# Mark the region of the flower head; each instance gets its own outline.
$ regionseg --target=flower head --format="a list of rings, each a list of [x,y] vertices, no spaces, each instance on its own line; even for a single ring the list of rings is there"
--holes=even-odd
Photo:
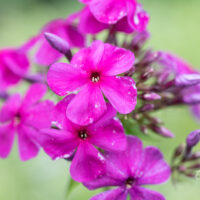
[[[17,132],[18,138],[18,142],[20,158],[23,162],[34,157],[38,154],[39,148],[39,129],[43,128],[47,128],[51,126],[51,112],[53,108],[53,103],[47,100],[42,102],[39,101],[44,95],[46,91],[46,86],[41,84],[33,84],[28,91],[23,99],[21,97],[19,94],[15,94],[10,97],[5,103],[2,107],[0,111],[0,158],[6,158],[9,154],[11,150],[13,143],[15,132]]]
[[[85,125],[91,123],[100,117],[106,111],[106,104],[103,95],[107,98],[115,109],[122,114],[126,114],[131,112],[135,108],[137,99],[137,91],[133,79],[128,77],[120,77],[116,75],[126,72],[133,67],[134,59],[133,53],[127,50],[113,46],[109,44],[105,44],[100,41],[96,41],[88,48],[84,48],[74,55],[70,64],[64,63],[57,63],[52,65],[47,75],[47,80],[50,87],[56,94],[63,96],[75,91],[79,91],[78,93],[69,104],[67,108],[67,117],[76,124]]]
[[[63,54],[56,50],[52,48],[44,36],[44,33],[47,32],[54,34],[58,36],[67,42],[70,46],[71,47],[84,47],[85,43],[85,38],[83,34],[82,34],[78,31],[76,26],[72,23],[74,18],[73,14],[72,16],[70,16],[66,19],[57,19],[50,22],[45,26],[43,28],[41,32],[38,37],[39,48],[38,49],[35,56],[36,62],[41,65],[47,66],[55,62],[63,56]]]
[[[143,10],[142,5],[136,2],[137,1],[123,0],[124,1],[118,0],[117,2],[113,0],[104,1],[100,0],[92,0],[94,1],[81,2],[89,4],[79,13],[79,27],[82,32],[91,34],[95,34],[103,30],[109,28],[112,24],[112,31],[118,31],[127,33],[131,33],[136,31],[140,32],[145,31],[149,21],[149,17],[147,13]]]
[[[4,49],[0,50],[0,90],[2,90],[10,86],[17,84],[26,74],[30,66],[30,65],[26,52],[21,49],[7,48],[9,49]]]
[[[94,196],[91,200],[105,200],[126,199],[129,193],[131,199],[150,200],[163,200],[165,199],[162,195],[158,193],[142,187],[144,185],[155,184],[159,184],[163,183],[169,179],[170,175],[170,168],[164,160],[162,155],[158,149],[154,147],[147,147],[143,149],[141,141],[135,137],[129,135],[127,148],[124,152],[116,153],[106,153],[106,174],[95,180],[90,182],[85,182],[84,185],[90,189],[95,189],[103,187],[108,187],[110,186],[115,188]]]
[[[104,163],[105,159],[101,154],[94,146],[98,147],[104,150],[111,151],[118,151],[126,149],[126,137],[124,133],[123,128],[119,120],[115,118],[116,112],[109,103],[107,106],[107,110],[99,120],[87,126],[80,126],[70,121],[66,116],[66,108],[70,102],[74,97],[74,95],[69,95],[58,103],[55,108],[53,125],[54,129],[50,129],[42,130],[43,135],[42,144],[45,151],[52,159],[63,158],[68,158],[72,157],[72,162],[70,170],[72,177],[77,181],[87,181],[96,178],[104,172]]]

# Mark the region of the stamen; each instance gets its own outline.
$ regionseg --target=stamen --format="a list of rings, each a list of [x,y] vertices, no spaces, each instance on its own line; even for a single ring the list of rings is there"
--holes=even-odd
[[[82,131],[78,131],[80,132],[78,133],[80,138],[84,140],[88,137],[88,134],[86,130],[80,130]]]
[[[126,188],[131,189],[129,188],[133,188],[132,187],[135,182],[133,178],[129,178],[127,179],[125,185],[126,183]]]
[[[95,72],[91,74],[91,78],[92,82],[96,83],[97,82],[100,80],[100,74],[97,72]]]

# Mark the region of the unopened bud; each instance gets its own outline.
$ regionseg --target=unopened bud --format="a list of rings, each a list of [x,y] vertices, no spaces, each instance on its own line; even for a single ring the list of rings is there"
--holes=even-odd
[[[175,81],[175,85],[179,87],[183,87],[196,85],[200,83],[200,74],[184,74],[182,75],[178,75],[180,76],[176,77]]]
[[[70,50],[69,44],[64,40],[58,36],[54,34],[50,33],[46,33],[48,32],[44,33],[44,35],[46,39],[52,47],[61,53],[65,55],[68,59],[70,61],[72,57],[72,54]]]
[[[200,169],[200,163],[197,163],[193,165],[189,167],[187,168],[189,169]]]
[[[186,140],[187,146],[191,148],[197,145],[200,140],[200,129],[198,130],[196,130],[190,133],[187,138]]]
[[[148,68],[142,75],[141,73],[141,78],[140,76],[141,80],[143,80],[144,81],[148,79],[153,75],[154,69],[150,67],[151,68]]]
[[[169,130],[163,126],[152,125],[151,128],[153,131],[164,137],[171,138],[175,137],[174,136],[174,134]]]
[[[147,92],[149,93],[145,93],[142,95],[142,99],[148,101],[152,101],[161,99],[161,96],[156,93],[152,92]]]
[[[156,107],[155,106],[154,104],[146,104],[142,107],[141,107],[139,111],[142,112],[147,112],[152,110]]]
[[[186,95],[183,97],[183,102],[187,104],[192,104],[190,105],[199,104],[200,102],[200,93],[194,93],[196,94]]]
[[[141,48],[144,44],[150,37],[150,33],[146,31],[141,32],[137,33],[137,34],[134,38],[132,42],[132,48],[135,50],[137,50]]]
[[[185,145],[184,144],[180,144],[182,145],[179,145],[176,149],[174,153],[174,156],[172,157],[176,158],[183,154],[185,149]]]
[[[146,136],[148,133],[148,127],[146,125],[142,125],[140,128],[140,129]]]

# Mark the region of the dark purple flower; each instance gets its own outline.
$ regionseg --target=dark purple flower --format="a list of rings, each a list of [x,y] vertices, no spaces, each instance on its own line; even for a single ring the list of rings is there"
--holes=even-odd
[[[9,154],[13,145],[14,137],[17,131],[20,159],[23,161],[36,157],[39,151],[39,130],[42,128],[47,128],[51,126],[51,112],[53,109],[53,103],[47,100],[40,102],[40,100],[44,95],[46,91],[46,86],[42,84],[33,84],[27,92],[23,100],[19,94],[14,94],[5,102],[0,111],[0,158],[6,158]]]
[[[137,91],[134,80],[129,77],[116,76],[125,72],[132,68],[134,63],[134,54],[127,50],[113,46],[109,44],[105,44],[100,41],[96,41],[90,46],[92,47],[82,49],[74,55],[71,64],[63,63],[57,63],[52,65],[47,75],[47,81],[51,89],[58,95],[63,96],[75,91],[79,91],[78,93],[70,103],[67,108],[67,117],[76,124],[87,125],[100,117],[106,111],[106,104],[103,95],[103,93],[117,111],[123,114],[129,113],[135,108],[137,100]]]
[[[104,150],[118,152],[124,150],[126,147],[126,139],[121,122],[116,118],[115,119],[116,112],[109,103],[107,106],[107,110],[99,120],[87,126],[80,126],[71,122],[66,116],[66,109],[68,105],[75,95],[69,95],[58,103],[55,109],[55,115],[53,123],[55,129],[42,130],[43,135],[42,144],[45,151],[52,159],[63,158],[72,158],[72,162],[70,170],[72,178],[77,181],[81,182],[90,180],[96,178],[101,175],[104,171],[105,167],[105,160],[101,153],[93,146],[96,146]]]
[[[152,147],[147,147],[143,149],[141,141],[137,138],[133,136],[129,136],[127,149],[123,152],[117,153],[105,153],[106,161],[106,175],[100,177],[93,181],[84,183],[85,186],[92,190],[103,187],[116,187],[112,189],[97,195],[91,198],[91,200],[126,200],[129,193],[131,200],[139,199],[142,200],[164,200],[165,198],[160,194],[151,190],[142,187],[143,185],[158,184],[164,183],[170,176],[170,169],[169,165],[165,162],[161,153],[158,148]]]

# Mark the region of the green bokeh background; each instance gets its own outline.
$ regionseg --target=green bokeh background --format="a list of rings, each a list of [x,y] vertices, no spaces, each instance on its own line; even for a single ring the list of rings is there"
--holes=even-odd
[[[86,200],[99,191],[89,191],[80,185],[73,190],[70,194],[66,194],[66,188],[69,182],[69,171],[68,173],[69,164],[62,160],[52,161],[43,152],[35,159],[25,163],[19,161],[16,144],[9,158],[5,160],[0,160],[0,200]],[[148,43],[156,50],[163,50],[170,51],[184,58],[199,70],[200,68],[200,0],[152,0],[148,1],[142,0],[144,7],[151,15],[151,20],[149,28],[152,35],[151,41]],[[24,43],[25,40],[37,33],[38,29],[47,22],[52,19],[60,17],[65,17],[69,14],[79,9],[82,5],[75,0],[0,0],[0,48],[7,46],[16,46]],[[188,109],[181,107],[175,107],[155,114],[165,121],[167,127],[176,134],[176,138],[171,140],[156,137],[152,140],[145,139],[145,145],[156,145],[164,152],[165,158],[169,161],[174,148],[179,144],[183,142],[187,134],[199,126],[192,117]],[[169,182],[160,186],[153,186],[150,188],[160,191],[165,195],[167,200],[200,200],[200,179],[194,180],[185,180],[175,187]],[[200,149],[199,145],[196,149]]]

